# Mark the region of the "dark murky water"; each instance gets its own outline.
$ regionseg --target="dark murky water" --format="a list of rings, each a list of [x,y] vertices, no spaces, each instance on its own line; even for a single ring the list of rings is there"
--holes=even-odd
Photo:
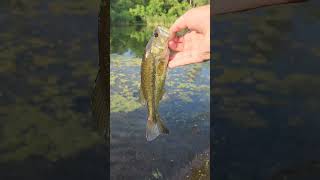
[[[212,123],[215,135],[214,140],[214,178],[222,180],[231,180],[241,179],[252,180],[275,179],[319,179],[320,149],[320,136],[319,132],[320,124],[320,53],[320,39],[318,34],[320,30],[320,18],[319,9],[320,5],[318,1],[309,1],[308,3],[267,8],[254,11],[215,18],[214,27],[214,66],[213,70],[214,84],[213,90],[214,96],[213,114],[215,115]]]
[[[97,25],[98,2],[84,0],[67,2],[55,1],[20,1],[1,2],[0,22],[1,26],[0,33],[0,77],[2,85],[0,91],[1,100],[0,109],[1,124],[0,143],[0,173],[1,179],[106,179],[107,155],[103,139],[93,126],[90,105],[90,95],[95,77],[98,70]],[[168,93],[161,105],[161,114],[171,131],[170,136],[164,137],[150,144],[146,143],[144,135],[146,115],[145,110],[137,101],[137,74],[139,70],[139,63],[145,44],[144,36],[150,34],[146,28],[137,27],[132,31],[129,26],[126,31],[137,32],[143,30],[145,35],[130,33],[128,37],[123,31],[114,31],[111,42],[113,55],[112,73],[111,82],[116,79],[116,86],[112,86],[112,100],[111,104],[112,114],[112,169],[115,177],[122,178],[125,171],[127,178],[134,177],[154,178],[154,172],[167,178],[178,173],[180,169],[185,167],[197,154],[201,153],[209,147],[209,63],[199,66],[185,67],[193,73],[182,77],[185,68],[174,70],[169,74]]]
[[[216,18],[214,33],[214,67],[212,72],[214,79],[214,123],[215,163],[214,176],[219,179],[319,179],[320,149],[319,143],[320,77],[320,51],[319,38],[315,36],[320,30],[319,2],[314,0],[304,4],[269,8]],[[98,2],[85,0],[65,2],[61,1],[0,1],[0,78],[1,82],[0,93],[0,179],[105,179],[107,165],[104,141],[92,126],[92,118],[90,112],[90,93],[97,71],[97,11]],[[161,104],[160,113],[171,131],[171,135],[159,137],[155,142],[147,143],[144,138],[145,130],[146,111],[137,101],[137,71],[141,55],[150,30],[142,27],[126,27],[126,30],[112,31],[112,69],[119,74],[110,77],[121,86],[112,86],[113,97],[111,131],[111,169],[113,177],[122,178],[126,176],[131,178],[150,179],[155,178],[154,174],[169,178],[177,174],[199,153],[203,152],[209,145],[209,119],[208,64],[185,67],[170,71],[167,83],[168,93]],[[186,75],[185,71],[192,73]]]
[[[151,142],[147,142],[145,136],[146,127],[147,109],[140,104],[138,99],[140,83],[140,65],[142,56],[146,42],[152,34],[152,28],[144,27],[113,27],[111,31],[111,42],[112,47],[111,64],[111,143],[110,155],[111,161],[111,179],[170,179],[180,173],[183,168],[187,167],[192,160],[198,155],[209,149],[210,144],[209,133],[210,106],[209,95],[210,88],[209,81],[209,63],[189,66],[174,69],[169,71],[166,83],[166,94],[160,105],[160,114],[170,131],[170,135],[162,136]]]
[[[97,71],[98,50],[97,45],[97,9],[98,2],[90,1],[82,1],[63,3],[63,1],[2,1],[0,15],[0,79],[1,83],[0,92],[0,117],[1,121],[0,128],[0,179],[105,179],[107,164],[106,160],[107,156],[103,140],[92,126],[90,103],[90,93]]]

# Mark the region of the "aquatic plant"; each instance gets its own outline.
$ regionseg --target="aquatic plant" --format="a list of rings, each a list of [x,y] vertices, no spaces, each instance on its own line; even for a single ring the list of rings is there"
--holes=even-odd
[[[211,151],[207,150],[202,153],[198,154],[197,154],[191,162],[179,172],[170,179],[174,180],[209,180],[210,178],[210,152]]]
[[[141,104],[139,101],[140,79],[140,68],[141,58],[132,57],[128,57],[120,55],[113,54],[111,57],[111,72],[110,76],[111,90],[110,92],[112,101],[111,102],[112,112],[117,112],[122,111],[127,112],[132,111],[143,106]],[[168,76],[166,83],[167,94],[163,100],[164,101],[171,100],[171,98],[179,99],[187,103],[193,101],[194,97],[199,96],[209,96],[209,92],[210,88],[209,83],[209,76],[203,75],[203,71],[207,69],[209,64],[205,63],[191,66],[187,66],[177,71],[169,71]],[[186,71],[191,72],[184,76],[183,72]]]

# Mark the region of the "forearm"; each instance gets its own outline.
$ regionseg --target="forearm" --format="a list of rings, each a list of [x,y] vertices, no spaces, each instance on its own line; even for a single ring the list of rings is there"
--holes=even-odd
[[[282,4],[298,2],[307,1],[305,0],[213,0],[212,9],[213,7],[213,14],[215,15],[229,13],[233,12],[249,10],[250,9],[254,9],[260,7],[274,5],[278,4]]]

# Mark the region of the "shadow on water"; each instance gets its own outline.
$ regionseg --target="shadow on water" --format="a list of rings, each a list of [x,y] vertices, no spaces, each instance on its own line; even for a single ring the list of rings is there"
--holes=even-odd
[[[319,174],[314,172],[320,169],[318,165],[320,146],[320,137],[318,131],[320,125],[319,120],[320,98],[319,94],[320,88],[320,76],[319,72],[320,64],[318,51],[320,46],[319,41],[316,37],[320,29],[318,8],[320,4],[316,1],[311,1],[304,4],[272,7],[236,15],[231,15],[215,18],[215,25],[214,39],[215,65],[213,70],[215,85],[213,89],[215,94],[214,111],[214,127],[215,137],[214,141],[215,167],[213,174],[216,179],[248,179],[319,179]]]
[[[190,176],[190,171],[184,172],[187,167],[196,167],[195,163],[190,164],[194,158],[208,150],[209,144],[209,121],[210,117],[209,104],[209,93],[210,89],[209,82],[209,63],[188,66],[169,70],[166,82],[166,93],[160,104],[160,114],[170,131],[170,135],[162,136],[151,142],[147,142],[145,137],[147,113],[146,107],[142,106],[139,101],[140,73],[140,65],[145,47],[153,30],[152,28],[137,26],[112,26],[111,33],[111,66],[110,83],[111,87],[110,91],[111,105],[111,147],[110,151],[111,165],[111,179],[167,179]],[[208,156],[203,156],[204,158],[196,158],[200,168],[206,169],[208,164]],[[204,172],[192,176],[205,176]]]

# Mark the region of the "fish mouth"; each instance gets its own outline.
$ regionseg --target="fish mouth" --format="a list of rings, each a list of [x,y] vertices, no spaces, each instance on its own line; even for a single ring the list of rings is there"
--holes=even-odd
[[[160,26],[157,26],[154,31],[153,34],[153,35],[150,40],[149,40],[147,44],[146,49],[150,49],[152,45],[153,46],[157,48],[163,50],[168,49],[169,33],[168,29],[164,27]],[[160,42],[154,40],[157,38],[159,38],[161,39]]]
[[[155,30],[155,32],[157,32],[160,36],[169,37],[169,30],[166,28],[162,26],[157,26]]]

